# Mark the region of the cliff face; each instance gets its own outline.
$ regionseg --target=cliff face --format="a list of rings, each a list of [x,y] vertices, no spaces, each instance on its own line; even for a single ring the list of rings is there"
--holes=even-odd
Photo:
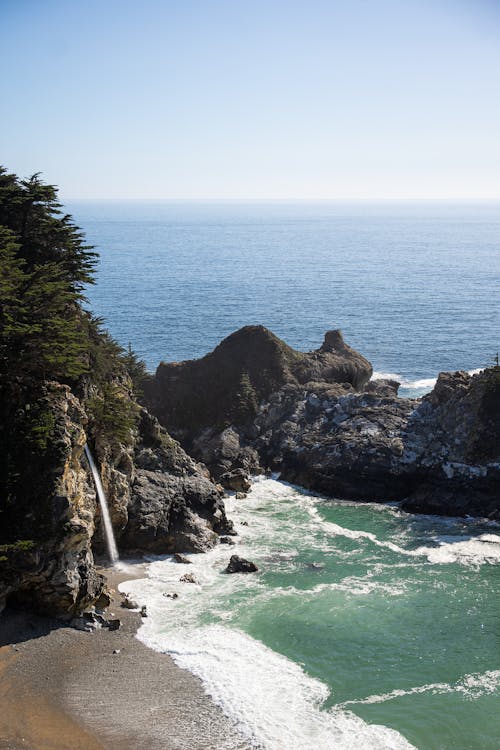
[[[37,403],[43,402],[50,417],[50,428],[46,447],[39,460],[24,465],[22,485],[16,499],[3,511],[2,540],[0,547],[0,611],[9,597],[22,605],[38,611],[70,617],[95,602],[106,603],[104,580],[95,570],[94,552],[101,553],[105,548],[100,522],[100,513],[92,478],[84,453],[84,446],[87,441],[95,455],[108,501],[119,548],[152,551],[159,553],[181,550],[202,551],[216,543],[217,531],[230,531],[219,489],[210,481],[205,470],[193,461],[146,410],[140,410],[136,424],[126,444],[99,430],[89,417],[82,403],[66,385],[44,383]]]
[[[17,500],[3,510],[2,539],[5,543],[0,546],[0,611],[4,607],[7,597],[13,594],[19,603],[39,611],[70,616],[98,599],[104,592],[104,580],[95,570],[91,544],[95,529],[96,505],[94,491],[82,458],[86,437],[85,429],[87,417],[80,403],[68,387],[53,383],[44,383],[37,403],[43,402],[53,421],[50,440],[39,461],[25,465],[22,487]]]
[[[359,388],[370,379],[372,372],[371,364],[353,349],[346,345],[339,331],[329,331],[321,348],[314,352],[304,353],[294,350],[263,326],[247,326],[235,332],[221,342],[215,350],[201,359],[177,363],[160,363],[155,376],[147,381],[144,387],[146,404],[168,430],[190,448],[193,440],[200,430],[210,428],[223,429],[228,426],[248,423],[256,415],[260,402],[288,383],[303,384],[309,381],[344,382]]]

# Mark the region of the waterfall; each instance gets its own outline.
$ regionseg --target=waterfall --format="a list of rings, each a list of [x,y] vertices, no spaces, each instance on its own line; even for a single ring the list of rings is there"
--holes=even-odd
[[[88,445],[85,445],[85,453],[91,469],[100,505],[105,534],[108,553],[111,563],[114,564],[119,560],[119,556],[117,548],[106,498],[98,471]]]

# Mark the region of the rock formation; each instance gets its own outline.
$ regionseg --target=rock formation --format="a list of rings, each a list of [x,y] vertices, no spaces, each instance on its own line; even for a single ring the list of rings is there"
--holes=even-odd
[[[236,555],[232,555],[228,564],[225,570],[225,572],[229,574],[240,573],[249,573],[258,571],[258,567],[252,562],[240,557]]]
[[[212,353],[198,361],[160,365],[154,378],[148,383],[147,402],[163,422],[180,436],[193,455],[207,465],[215,478],[229,490],[244,491],[246,475],[266,469],[279,470],[284,479],[331,496],[370,501],[402,500],[408,510],[448,514],[471,514],[497,517],[500,512],[500,369],[491,368],[474,377],[462,372],[441,374],[432,393],[421,399],[400,398],[396,381],[370,381],[371,364],[345,344],[339,331],[329,331],[320,350],[306,354],[294,351],[263,327],[247,327],[226,338]],[[242,393],[246,393],[245,407],[241,409]]]
[[[316,381],[348,383],[360,388],[368,381],[372,373],[371,365],[365,358],[345,344],[339,331],[328,332],[320,349],[306,354],[294,350],[263,326],[246,326],[227,337],[210,353],[201,359],[176,363],[160,363],[154,377],[145,382],[144,388],[146,404],[171,434],[187,443],[203,429],[216,429],[220,432],[224,427],[246,423],[255,416],[260,402],[288,383],[300,384]]]
[[[320,384],[302,389],[288,386],[275,393],[261,409],[253,424],[258,437],[252,440],[264,463],[281,472],[284,479],[332,496],[369,501],[404,500],[403,507],[414,512],[500,517],[500,372],[493,368],[474,376],[461,372],[441,374],[433,391],[422,399],[406,399],[397,397],[398,384],[388,381],[369,382],[359,393],[345,387]]]
[[[121,549],[150,550],[157,553],[206,550],[216,542],[217,532],[232,533],[232,527],[226,518],[220,490],[209,480],[206,470],[191,459],[145,409],[138,409],[138,418],[126,444],[98,430],[89,418],[83,401],[77,398],[68,386],[53,382],[44,383],[41,396],[53,421],[47,446],[39,461],[24,467],[22,490],[2,514],[2,538],[8,542],[0,546],[0,612],[9,597],[19,605],[35,610],[70,618],[93,603],[106,604],[104,578],[95,571],[93,552],[105,553],[100,526],[100,515],[92,479],[83,451],[86,441],[90,444],[99,466],[118,544]]]
[[[247,326],[228,336],[210,353],[201,359],[177,363],[160,363],[154,377],[146,379],[144,385],[145,403],[169,432],[180,440],[186,450],[209,467],[212,474],[227,489],[245,491],[248,487],[243,475],[261,470],[258,454],[247,441],[242,442],[240,427],[250,425],[257,414],[261,404],[286,385],[297,386],[311,382],[342,383],[358,388],[367,383],[372,373],[372,367],[368,361],[344,342],[340,331],[327,331],[322,346],[316,351],[305,353],[294,350],[263,326]]]

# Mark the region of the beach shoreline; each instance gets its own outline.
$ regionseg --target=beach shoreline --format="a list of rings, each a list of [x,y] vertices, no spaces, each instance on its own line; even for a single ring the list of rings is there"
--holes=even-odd
[[[168,655],[159,653],[146,646],[135,636],[142,620],[139,613],[121,607],[122,597],[118,591],[119,583],[145,575],[145,565],[134,561],[123,568],[108,568],[104,570],[113,599],[108,611],[122,620],[119,631],[100,630],[90,633],[76,630],[59,621],[12,610],[5,612],[0,619],[0,750],[110,750],[118,747],[122,750],[218,750],[222,748],[244,750],[250,746],[204,691],[200,681],[190,673],[178,667]]]

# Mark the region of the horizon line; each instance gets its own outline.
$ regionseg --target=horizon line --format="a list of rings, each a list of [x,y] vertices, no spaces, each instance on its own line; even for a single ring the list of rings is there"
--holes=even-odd
[[[241,198],[219,197],[168,197],[105,197],[99,196],[95,197],[65,196],[59,195],[60,200],[69,201],[98,201],[121,202],[146,202],[177,203],[313,203],[334,203],[338,204],[375,203],[453,203],[457,204],[468,203],[500,203],[500,196],[477,197],[374,197],[340,198],[336,197],[298,198],[245,197]]]

